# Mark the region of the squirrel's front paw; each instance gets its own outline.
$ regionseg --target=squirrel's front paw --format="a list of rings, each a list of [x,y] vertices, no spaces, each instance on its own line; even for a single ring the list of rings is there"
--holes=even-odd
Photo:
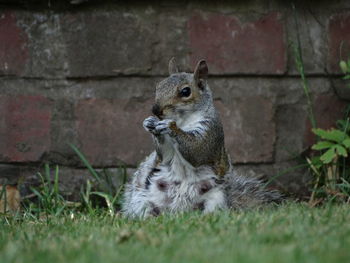
[[[176,126],[176,122],[173,120],[169,119],[165,119],[157,122],[154,130],[155,132],[155,134],[168,134],[172,135],[174,133],[174,129]]]
[[[143,123],[143,128],[144,126],[145,130],[150,132],[153,133],[155,132],[155,128],[159,120],[157,120],[159,119],[153,116],[149,116],[151,117],[146,118]]]

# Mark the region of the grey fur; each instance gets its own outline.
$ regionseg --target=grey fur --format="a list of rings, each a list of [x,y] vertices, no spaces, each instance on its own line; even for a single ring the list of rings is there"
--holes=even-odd
[[[224,134],[222,124],[213,104],[212,93],[206,82],[208,71],[205,61],[199,61],[194,74],[184,73],[179,73],[173,58],[169,63],[169,72],[174,73],[159,83],[156,88],[155,113],[158,117],[153,116],[146,118],[143,124],[145,129],[151,133],[154,140],[156,150],[141,164],[130,182],[126,186],[122,211],[128,216],[133,217],[152,216],[167,212],[174,213],[198,209],[206,213],[221,209],[241,209],[254,207],[273,202],[281,202],[281,195],[276,191],[269,191],[265,189],[263,183],[257,179],[235,174],[224,146]],[[191,90],[191,94],[187,97],[179,96],[180,92],[184,87]]]
[[[238,210],[256,207],[266,204],[273,203],[277,204],[281,203],[283,199],[281,195],[278,191],[274,190],[267,190],[264,183],[256,178],[250,178],[246,176],[236,174],[233,172],[225,176],[223,184],[224,186],[225,195],[228,201],[228,206],[229,208]]]

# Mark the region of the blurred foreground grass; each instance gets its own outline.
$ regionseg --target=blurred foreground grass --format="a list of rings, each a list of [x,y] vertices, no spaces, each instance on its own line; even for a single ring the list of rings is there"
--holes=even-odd
[[[327,205],[316,208],[311,208],[305,205],[292,203],[288,203],[278,208],[268,208],[260,211],[238,212],[221,212],[213,215],[187,214],[175,216],[162,216],[141,221],[125,219],[119,216],[113,216],[101,211],[94,213],[70,212],[59,216],[41,220],[31,216],[11,217],[0,217],[0,262],[135,262],[296,262],[350,262],[350,207],[346,205]]]

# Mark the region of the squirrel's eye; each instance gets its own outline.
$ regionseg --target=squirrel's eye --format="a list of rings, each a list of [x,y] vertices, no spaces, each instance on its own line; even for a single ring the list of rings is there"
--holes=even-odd
[[[191,95],[191,91],[190,87],[186,87],[182,89],[179,93],[180,97],[189,97]]]

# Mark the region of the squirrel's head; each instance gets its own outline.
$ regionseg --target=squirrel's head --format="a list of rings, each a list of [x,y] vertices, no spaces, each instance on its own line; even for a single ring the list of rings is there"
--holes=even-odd
[[[171,75],[156,85],[156,94],[155,103],[152,109],[152,113],[161,119],[169,118],[177,120],[186,116],[186,114],[202,110],[207,106],[212,104],[211,92],[206,82],[208,75],[208,68],[205,60],[200,60],[197,64],[193,74],[191,73],[179,72],[174,57],[169,62],[169,75]]]

